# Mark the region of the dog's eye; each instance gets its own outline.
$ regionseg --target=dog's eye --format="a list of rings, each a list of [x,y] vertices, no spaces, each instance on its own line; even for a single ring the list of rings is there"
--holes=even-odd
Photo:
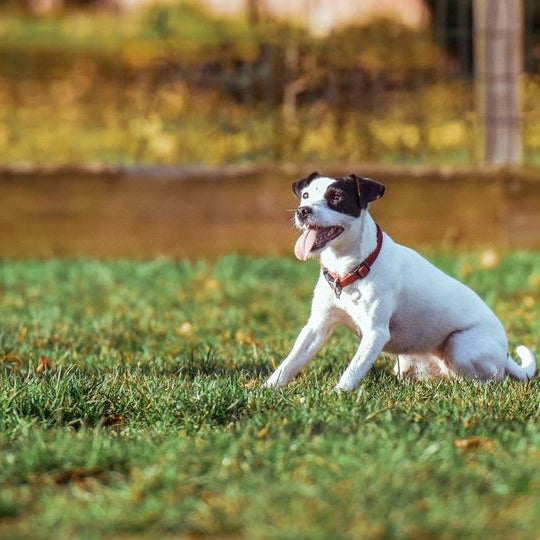
[[[302,195],[303,200],[304,199],[307,199],[309,196],[310,195],[306,192],[305,191]]]
[[[332,202],[334,203],[338,203],[342,201],[343,199],[342,195],[337,193],[333,195],[332,196]]]

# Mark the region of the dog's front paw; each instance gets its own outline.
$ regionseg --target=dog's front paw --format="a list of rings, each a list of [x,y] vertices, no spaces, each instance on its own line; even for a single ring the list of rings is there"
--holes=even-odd
[[[347,393],[353,391],[355,387],[347,384],[339,383],[334,387],[334,392],[339,393]]]
[[[281,371],[277,370],[267,380],[263,385],[264,388],[274,388],[279,389],[285,387],[288,381],[283,378]]]

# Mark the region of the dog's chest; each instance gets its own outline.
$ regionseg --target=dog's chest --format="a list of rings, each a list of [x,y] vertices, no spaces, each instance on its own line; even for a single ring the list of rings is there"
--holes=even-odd
[[[333,297],[333,305],[338,317],[350,327],[353,322],[353,326],[358,329],[364,327],[369,318],[369,304],[368,306],[366,291],[363,291],[361,287],[357,285],[352,285],[344,289],[339,296],[332,293]]]

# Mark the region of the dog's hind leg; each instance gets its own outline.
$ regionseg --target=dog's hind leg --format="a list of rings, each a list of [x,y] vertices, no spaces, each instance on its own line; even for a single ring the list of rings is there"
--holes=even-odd
[[[264,386],[282,388],[315,356],[329,336],[335,326],[335,322],[330,320],[312,316],[306,325],[299,334],[293,347],[289,354],[276,369]]]
[[[447,339],[444,346],[445,357],[450,367],[459,375],[484,382],[491,381],[499,381],[504,377],[507,360],[507,347],[505,335],[498,336],[494,327],[474,327],[452,333]]]

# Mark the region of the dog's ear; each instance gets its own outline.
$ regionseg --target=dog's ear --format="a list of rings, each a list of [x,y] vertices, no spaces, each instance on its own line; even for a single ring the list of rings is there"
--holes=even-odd
[[[292,189],[297,198],[300,198],[301,191],[307,186],[316,178],[322,176],[317,172],[312,172],[310,175],[297,181],[292,184]]]
[[[368,204],[382,197],[385,190],[385,186],[369,178],[359,176],[351,173],[350,178],[356,182],[357,190],[361,208],[367,208]]]

